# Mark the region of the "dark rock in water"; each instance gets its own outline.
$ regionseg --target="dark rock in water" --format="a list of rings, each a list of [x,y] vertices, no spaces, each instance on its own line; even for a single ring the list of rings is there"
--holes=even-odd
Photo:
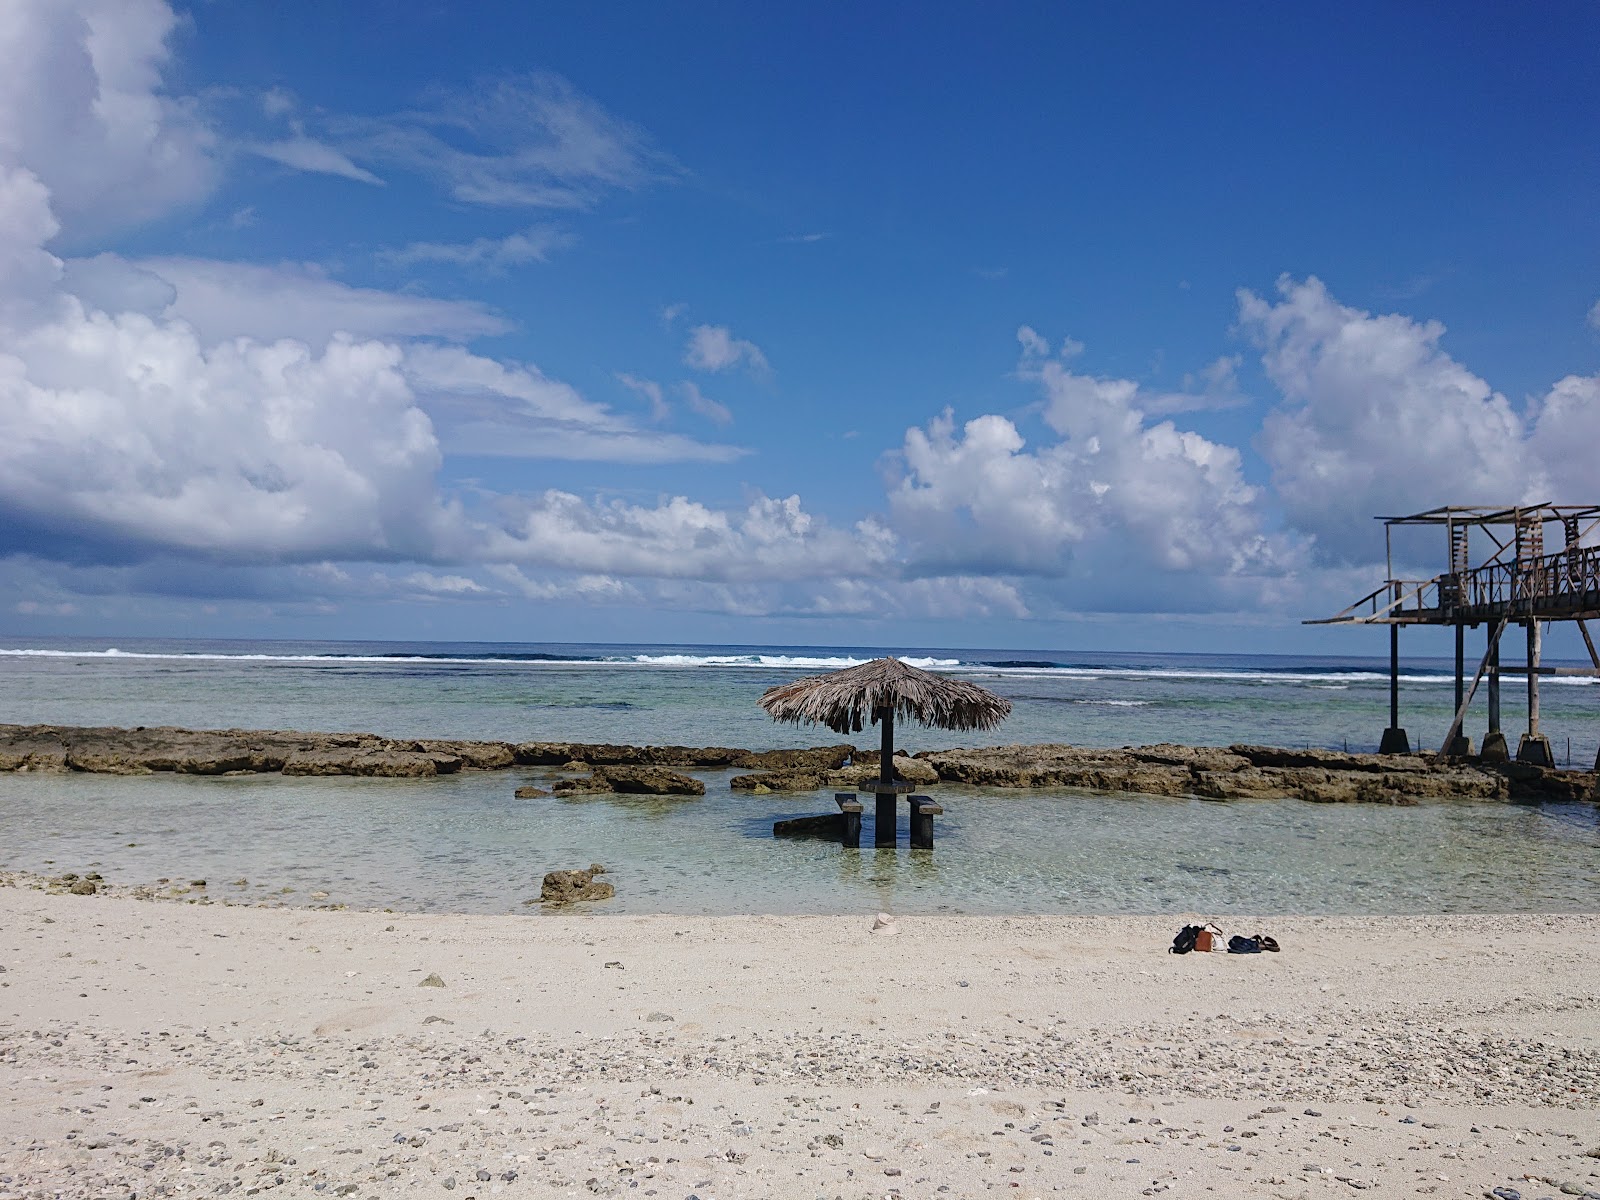
[[[531,785],[524,785],[515,789],[514,795],[516,799],[530,799],[552,796],[550,791]]]
[[[705,785],[700,781],[664,768],[649,766],[612,766],[595,770],[588,778],[558,781],[552,786],[556,795],[607,794],[705,795]]]
[[[780,837],[814,838],[832,841],[840,841],[844,833],[844,818],[842,813],[832,813],[786,819],[775,822],[773,828],[774,835]]]
[[[545,874],[542,884],[540,902],[554,906],[576,902],[608,899],[615,895],[614,885],[604,882],[595,882],[593,870],[556,870]]]
[[[347,775],[412,778],[454,773],[460,769],[462,761],[458,756],[393,749],[374,749],[352,754],[338,750],[316,749],[293,754],[283,765],[282,774],[293,776],[334,776]]]
[[[778,766],[760,773],[736,776],[729,781],[733,790],[766,791],[811,791],[828,788],[871,792],[871,784],[879,778],[878,752],[855,754],[849,767],[818,765],[817,759],[803,760],[796,766]],[[920,785],[932,785],[939,782],[940,774],[926,758],[896,754],[894,761],[894,776],[898,780]],[[841,751],[849,748],[837,747]]]
[[[641,766],[637,767],[608,767],[601,773],[615,792],[664,795],[705,795],[705,786],[703,782],[661,767]]]
[[[513,747],[517,765],[558,766],[575,762],[594,768],[617,766],[654,766],[678,768],[719,768],[736,767],[776,769],[793,769],[801,766],[821,770],[838,768],[853,752],[853,747],[846,745],[794,750],[754,751],[726,747],[648,746],[555,742],[526,742]]]

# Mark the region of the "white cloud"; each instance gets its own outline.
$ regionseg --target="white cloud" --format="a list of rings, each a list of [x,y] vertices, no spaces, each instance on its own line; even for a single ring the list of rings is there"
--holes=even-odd
[[[186,327],[131,313],[107,316],[68,302],[51,322],[11,332],[0,358],[0,506],[10,515],[11,551],[57,536],[147,553],[161,547],[224,559],[388,558],[430,555],[448,515],[436,501],[433,480],[440,456],[430,423],[405,385],[396,348],[335,338],[320,354],[289,341],[268,345],[238,340],[205,350]]]
[[[660,314],[662,324],[670,328],[688,311],[688,305],[683,303],[676,303],[661,307]]]
[[[303,172],[326,174],[382,187],[384,182],[380,177],[357,165],[343,152],[325,143],[300,133],[291,137],[271,142],[251,143],[245,147],[253,154]]]
[[[331,278],[315,264],[258,265],[193,258],[156,258],[132,261],[129,265],[159,278],[174,289],[174,298],[165,315],[183,320],[196,329],[205,344],[243,336],[266,340],[290,337],[319,347],[337,332],[356,338],[436,338],[462,340],[508,332],[512,325],[478,302],[445,300],[347,285]]]
[[[0,167],[27,167],[50,191],[53,212],[69,239],[136,224],[206,198],[218,178],[213,135],[189,103],[162,93],[159,76],[169,57],[166,41],[178,20],[162,0],[8,0],[0,9]]]
[[[1597,301],[1594,306],[1590,309],[1588,316],[1589,324],[1600,331],[1600,301]]]
[[[720,372],[742,364],[756,372],[766,372],[769,368],[768,360],[760,349],[752,342],[734,337],[728,327],[704,324],[692,328],[685,353],[684,362],[695,369],[710,372]]]
[[[415,592],[426,596],[455,598],[465,595],[488,593],[489,589],[465,576],[453,574],[442,575],[426,571],[416,571],[405,576],[403,583]]]
[[[704,395],[693,381],[683,381],[678,386],[678,390],[691,410],[719,425],[729,425],[734,417],[726,406]]]
[[[1299,282],[1283,277],[1276,304],[1243,290],[1239,294],[1241,326],[1261,350],[1263,366],[1285,400],[1267,418],[1258,444],[1270,465],[1277,495],[1294,526],[1315,536],[1318,556],[1332,562],[1369,561],[1374,553],[1372,517],[1418,511],[1449,503],[1494,504],[1546,499],[1537,461],[1529,457],[1523,421],[1504,397],[1438,347],[1445,327],[1399,315],[1377,316],[1339,304],[1315,277]]]
[[[591,574],[545,578],[530,578],[516,564],[498,563],[486,567],[488,573],[499,580],[516,595],[537,601],[576,600],[588,603],[638,603],[645,598],[634,585],[610,576]]]
[[[666,419],[671,413],[671,407],[665,399],[663,390],[660,384],[651,380],[639,378],[626,373],[618,373],[616,377],[625,387],[644,398],[650,406],[651,419],[658,422]]]
[[[1600,376],[1568,376],[1557,382],[1538,404],[1528,446],[1539,466],[1545,493],[1539,499],[1560,503],[1594,503],[1600,499],[1600,471],[1596,470],[1595,447],[1600,445]]]
[[[429,106],[379,119],[343,118],[329,123],[335,141],[356,160],[386,162],[439,180],[457,201],[499,207],[588,208],[610,191],[631,190],[675,174],[677,169],[640,129],[611,114],[558,75],[537,73],[498,81],[470,93],[437,95]]]
[[[1137,382],[1074,374],[1058,359],[1040,360],[1044,339],[1026,329],[1021,374],[1039,382],[1045,398],[1043,416],[1059,439],[1030,450],[1012,420],[991,413],[966,422],[958,434],[950,413],[907,433],[901,455],[905,471],[888,496],[896,530],[908,537],[913,568],[975,574],[1094,578],[1095,588],[1108,597],[1126,588],[1132,601],[1141,587],[1148,608],[1167,604],[1162,576],[1240,580],[1293,571],[1299,555],[1292,541],[1269,534],[1257,491],[1244,482],[1240,452],[1164,421],[1148,420]]]
[[[438,424],[446,450],[456,453],[498,457],[554,458],[614,462],[731,461],[746,453],[739,447],[702,443],[684,436],[642,429],[629,419],[585,398],[569,385],[549,378],[530,365],[501,363],[456,347],[412,346],[406,353],[406,374]]]
[[[548,226],[531,226],[524,230],[501,238],[479,238],[467,243],[443,243],[415,242],[401,248],[381,252],[380,259],[398,265],[407,265],[422,262],[437,262],[468,268],[479,268],[493,273],[546,260],[551,252],[572,244],[572,238],[562,230]]]
[[[1050,355],[1050,345],[1046,339],[1030,326],[1024,325],[1017,330],[1017,339],[1021,347],[1024,357],[1042,358]]]
[[[269,117],[281,117],[296,109],[297,102],[293,93],[281,87],[274,87],[262,93],[260,97],[260,107],[263,114]]]
[[[806,513],[797,495],[779,499],[759,495],[741,512],[719,511],[677,495],[649,507],[616,501],[590,503],[570,492],[551,489],[533,497],[505,497],[501,530],[485,549],[487,558],[584,573],[718,582],[789,581],[879,573],[892,557],[895,538],[881,525],[868,519],[846,532]]]

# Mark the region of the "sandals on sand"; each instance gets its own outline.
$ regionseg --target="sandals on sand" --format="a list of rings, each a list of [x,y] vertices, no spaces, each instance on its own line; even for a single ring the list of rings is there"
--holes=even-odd
[[[1268,935],[1256,934],[1254,940],[1258,943],[1261,950],[1275,953],[1280,952],[1281,947],[1277,941]]]

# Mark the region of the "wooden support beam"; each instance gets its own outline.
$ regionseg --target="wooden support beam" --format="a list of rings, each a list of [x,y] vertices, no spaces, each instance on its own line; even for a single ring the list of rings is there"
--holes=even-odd
[[[1583,618],[1577,618],[1577,625],[1585,643],[1595,668],[1600,669],[1600,656],[1593,641]]]
[[[1490,636],[1488,646],[1475,674],[1471,685],[1458,707],[1437,757],[1445,758],[1460,734],[1467,710],[1479,684],[1492,659],[1497,656],[1499,641],[1508,620],[1503,617]],[[1498,731],[1498,698],[1496,693],[1491,713],[1491,732]]]

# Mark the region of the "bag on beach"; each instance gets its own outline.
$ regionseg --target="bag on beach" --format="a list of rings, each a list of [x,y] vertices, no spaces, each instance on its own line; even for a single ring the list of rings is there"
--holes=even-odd
[[[1235,954],[1251,954],[1260,953],[1262,949],[1260,942],[1255,938],[1244,937],[1236,935],[1229,940],[1227,948],[1228,953]]]
[[[1175,937],[1168,953],[1186,954],[1192,951],[1199,952],[1210,952],[1222,947],[1224,936],[1220,928],[1209,922],[1205,925],[1192,925],[1183,927]]]

